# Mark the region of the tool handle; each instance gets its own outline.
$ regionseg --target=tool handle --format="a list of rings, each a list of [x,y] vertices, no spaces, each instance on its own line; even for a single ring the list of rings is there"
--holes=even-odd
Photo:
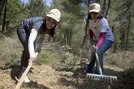
[[[19,80],[15,88],[16,89],[20,89],[20,85],[21,87],[23,80],[24,82],[24,79],[32,66],[32,61],[31,61],[28,66]],[[34,53],[36,54],[36,58],[38,54],[38,53],[39,52]]]
[[[102,71],[99,60],[99,57],[96,51],[95,52],[96,58],[99,70],[99,71],[102,76]],[[95,47],[94,43],[93,46],[94,47]]]

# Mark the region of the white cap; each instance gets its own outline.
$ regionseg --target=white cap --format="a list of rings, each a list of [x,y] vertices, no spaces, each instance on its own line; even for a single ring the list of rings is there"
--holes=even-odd
[[[52,9],[51,11],[50,9],[50,12],[47,13],[49,14],[45,15],[54,19],[58,22],[60,21],[61,13],[58,9]]]
[[[100,4],[96,3],[93,3],[90,8],[91,8],[89,12],[95,12],[99,13],[100,11]]]

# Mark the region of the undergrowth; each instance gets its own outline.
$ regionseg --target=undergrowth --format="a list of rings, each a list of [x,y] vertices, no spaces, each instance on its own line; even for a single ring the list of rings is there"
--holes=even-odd
[[[76,45],[71,47],[67,45],[62,45],[62,46],[56,42],[51,42],[45,41],[45,44],[44,42],[43,47],[41,53],[38,55],[36,63],[37,65],[48,64],[54,67],[72,67],[80,63],[81,60],[83,60],[83,58],[91,60],[90,59],[90,52],[88,52],[88,49],[83,49]],[[20,65],[20,60],[23,48],[20,42],[16,36],[18,35],[11,37],[2,36],[2,38],[0,40],[0,45],[1,43],[0,50],[0,66],[3,67],[9,67],[13,65]],[[124,53],[119,51],[120,52],[113,53],[109,51],[104,54],[104,65],[110,66],[117,66],[121,68],[126,69],[132,67],[134,62],[133,60],[134,60],[133,56],[134,54],[133,52],[129,52],[129,51]],[[87,66],[86,64],[85,66]]]

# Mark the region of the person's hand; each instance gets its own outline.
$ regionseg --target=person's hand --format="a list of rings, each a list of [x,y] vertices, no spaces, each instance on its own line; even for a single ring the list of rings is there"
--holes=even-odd
[[[29,64],[32,63],[32,66],[35,62],[35,59],[37,58],[33,57],[28,60]]]
[[[94,48],[93,46],[93,50],[94,54],[96,52],[98,52],[98,47],[96,45]]]
[[[92,39],[90,39],[90,43],[93,45],[95,45],[99,42],[96,40],[95,41],[92,37]]]
[[[41,48],[37,48],[36,52],[40,53],[41,52]]]
[[[93,46],[94,42],[93,37],[91,40],[90,38],[90,42]]]

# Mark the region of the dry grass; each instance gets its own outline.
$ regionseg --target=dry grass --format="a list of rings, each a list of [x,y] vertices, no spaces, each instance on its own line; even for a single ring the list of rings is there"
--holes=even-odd
[[[121,68],[124,69],[130,68],[134,66],[134,52],[129,51],[123,52],[125,51],[118,51],[120,52],[112,53],[107,52],[104,57],[105,64],[110,65],[116,66]]]
[[[80,58],[84,56],[81,55],[80,57],[78,56],[65,51],[64,48],[57,43],[44,43],[43,51],[42,52],[38,58],[37,58],[39,62],[36,63],[31,71],[28,75],[31,81],[29,84],[23,84],[21,88],[22,89],[133,89],[134,78],[133,75],[134,75],[133,64],[134,63],[133,58],[134,53],[133,52],[129,52],[123,53],[125,52],[119,52],[113,53],[107,52],[104,57],[104,73],[108,75],[113,75],[118,76],[118,80],[117,82],[113,84],[109,83],[96,82],[92,82],[88,80],[85,78],[86,74],[82,71],[84,71],[86,67],[88,62],[87,58]],[[0,42],[1,46],[0,47],[1,52],[0,53],[0,89],[14,89],[17,83],[16,78],[19,74],[19,69],[20,57],[22,49],[22,47],[20,43],[16,37],[11,38],[9,37],[4,38],[6,39],[1,39]]]

